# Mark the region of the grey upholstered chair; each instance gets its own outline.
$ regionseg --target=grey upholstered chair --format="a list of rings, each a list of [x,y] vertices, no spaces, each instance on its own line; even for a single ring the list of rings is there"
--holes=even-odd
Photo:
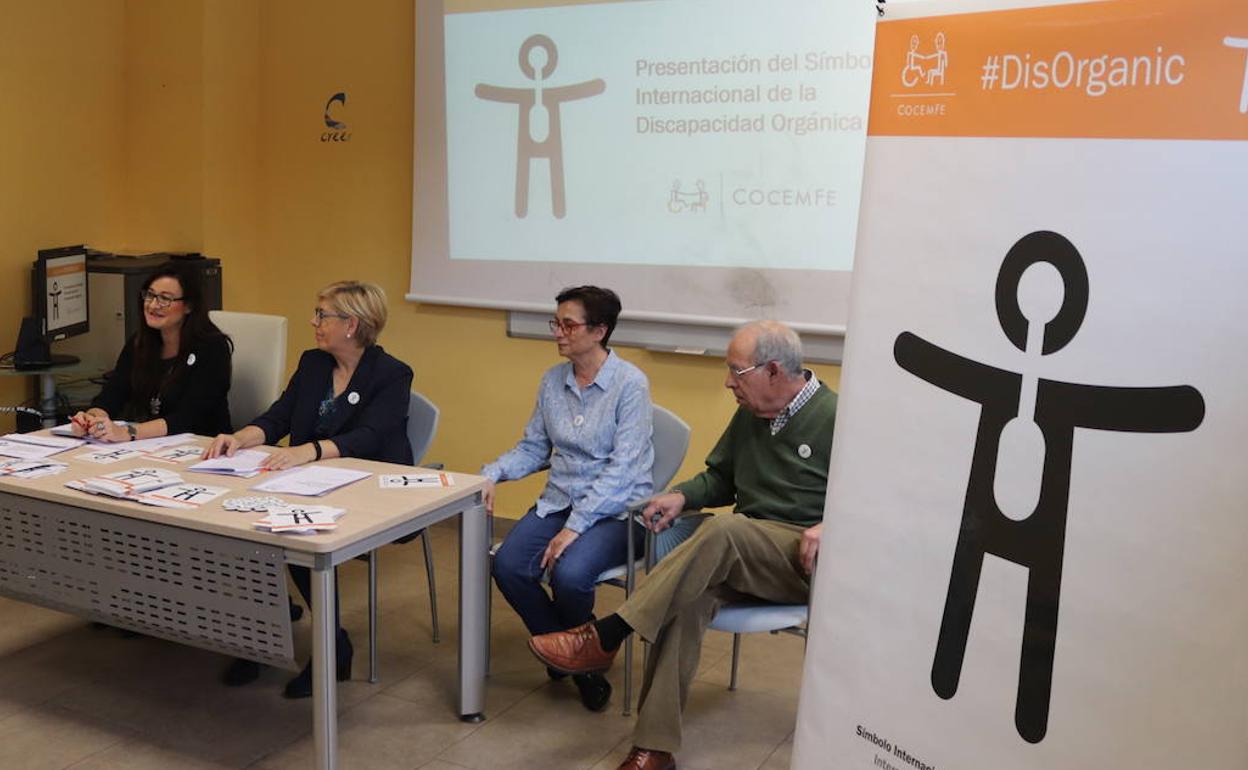
[[[420,393],[412,392],[410,396],[407,429],[408,440],[411,447],[414,465],[420,465],[436,434],[439,421],[439,411],[436,405]],[[369,682],[378,682],[377,665],[377,642],[378,632],[377,609],[377,549],[367,553],[368,573],[370,646],[369,651]],[[433,643],[438,643],[440,638],[433,556],[427,528],[395,542],[405,543],[419,536],[423,547],[429,592]]]

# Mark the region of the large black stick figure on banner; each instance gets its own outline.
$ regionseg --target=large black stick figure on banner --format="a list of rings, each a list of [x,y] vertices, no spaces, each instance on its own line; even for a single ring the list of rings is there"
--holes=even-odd
[[[943,699],[951,699],[957,691],[985,554],[993,554],[1028,569],[1028,583],[1015,716],[1017,731],[1027,742],[1041,742],[1047,730],[1056,638],[1074,434],[1075,428],[1142,433],[1187,432],[1199,427],[1205,413],[1202,395],[1192,386],[1150,387],[1113,387],[1039,379],[1024,366],[1022,374],[979,363],[946,350],[905,331],[895,340],[894,355],[899,366],[935,386],[982,405],[962,516],[931,675],[933,690]],[[996,310],[1002,328],[1009,340],[1029,357],[1055,354],[1071,341],[1082,324],[1089,300],[1089,282],[1083,259],[1072,243],[1058,233],[1043,231],[1025,235],[1007,252],[996,281]],[[1018,299],[1024,272],[1041,262],[1055,267],[1063,285],[1061,305],[1049,318],[1027,317]],[[1038,450],[1025,454],[1039,463],[1032,491],[1020,496],[1010,464],[1015,446],[1030,441]]]

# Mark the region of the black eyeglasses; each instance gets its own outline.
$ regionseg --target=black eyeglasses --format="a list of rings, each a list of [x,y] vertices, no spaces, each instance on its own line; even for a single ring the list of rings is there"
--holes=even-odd
[[[140,293],[140,299],[143,304],[151,304],[158,308],[163,309],[170,307],[175,302],[182,301],[184,297],[176,297],[165,294],[159,294],[148,290]]]

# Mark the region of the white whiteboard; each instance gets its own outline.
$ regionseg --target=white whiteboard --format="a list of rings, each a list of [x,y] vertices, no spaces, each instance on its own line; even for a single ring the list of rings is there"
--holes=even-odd
[[[548,312],[560,288],[589,283],[611,287],[622,296],[625,320],[724,327],[761,317],[780,318],[806,333],[843,335],[857,223],[875,16],[874,5],[791,0],[762,4],[747,0],[660,0],[544,6],[542,2],[504,2],[505,11],[469,12],[470,0],[416,3],[416,94],[411,301]]]

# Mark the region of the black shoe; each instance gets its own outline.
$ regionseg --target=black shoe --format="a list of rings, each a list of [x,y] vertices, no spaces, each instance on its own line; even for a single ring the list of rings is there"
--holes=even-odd
[[[245,685],[254,681],[259,677],[260,669],[260,664],[254,661],[242,659],[235,659],[225,671],[220,679],[227,686],[233,687]]]
[[[310,661],[300,673],[286,684],[283,694],[287,699],[299,699],[311,697],[313,689],[311,666]],[[337,666],[336,677],[339,682],[346,681],[351,678],[351,668],[353,656],[353,647],[347,634],[344,630],[340,635],[337,642]]]
[[[548,678],[552,681],[561,681],[566,678],[567,678],[568,674],[553,668],[547,666],[546,671]]]
[[[601,674],[597,673],[574,675],[573,680],[579,692],[583,704],[589,711],[598,712],[604,709],[609,702],[612,692],[612,687],[608,680]]]

